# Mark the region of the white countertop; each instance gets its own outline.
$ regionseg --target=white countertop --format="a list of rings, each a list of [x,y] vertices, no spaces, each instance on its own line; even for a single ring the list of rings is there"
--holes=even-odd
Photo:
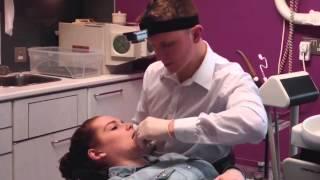
[[[119,81],[123,81],[133,79],[142,78],[143,74],[142,73],[138,74],[122,75],[108,74],[95,77],[79,79],[64,78],[58,77],[62,80],[59,81],[40,84],[29,85],[20,87],[6,87],[0,86],[0,102],[10,100],[23,98],[31,96],[57,92],[62,91],[74,89],[78,89],[93,86],[106,84],[115,82]]]

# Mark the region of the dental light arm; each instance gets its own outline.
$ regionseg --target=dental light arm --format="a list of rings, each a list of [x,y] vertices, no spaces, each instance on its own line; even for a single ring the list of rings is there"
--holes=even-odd
[[[308,13],[294,13],[294,18],[293,23],[296,24],[307,25],[320,26],[320,12],[318,11],[310,10],[310,12]],[[275,4],[277,9],[282,16],[287,20],[290,21],[291,11],[287,4],[285,0],[275,0]]]

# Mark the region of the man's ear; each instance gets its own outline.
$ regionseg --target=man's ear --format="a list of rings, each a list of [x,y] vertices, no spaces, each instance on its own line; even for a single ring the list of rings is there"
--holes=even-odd
[[[90,159],[95,160],[99,160],[104,158],[108,155],[106,153],[99,151],[95,149],[89,149],[88,151],[88,155]]]
[[[191,29],[193,37],[193,41],[196,43],[198,43],[201,39],[201,34],[203,29],[202,25],[198,25],[200,24],[196,25]]]

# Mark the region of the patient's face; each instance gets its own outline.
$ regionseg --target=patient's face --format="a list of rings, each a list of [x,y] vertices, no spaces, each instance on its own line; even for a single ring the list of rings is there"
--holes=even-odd
[[[132,123],[124,123],[120,120],[116,118],[108,116],[101,116],[96,119],[92,124],[92,128],[96,129],[96,134],[99,141],[101,145],[98,146],[99,150],[105,152],[110,158],[110,155],[114,157],[133,158],[140,156],[144,153],[137,145],[134,140],[134,131]]]

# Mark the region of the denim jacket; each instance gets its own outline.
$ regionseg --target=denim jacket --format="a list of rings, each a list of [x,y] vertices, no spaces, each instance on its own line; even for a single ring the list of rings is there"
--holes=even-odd
[[[212,165],[204,160],[192,159],[186,157],[175,153],[169,153],[156,158],[150,158],[150,164],[146,166],[142,167],[137,167],[121,166],[113,167],[109,168],[109,180],[168,180],[213,180],[218,174]]]

